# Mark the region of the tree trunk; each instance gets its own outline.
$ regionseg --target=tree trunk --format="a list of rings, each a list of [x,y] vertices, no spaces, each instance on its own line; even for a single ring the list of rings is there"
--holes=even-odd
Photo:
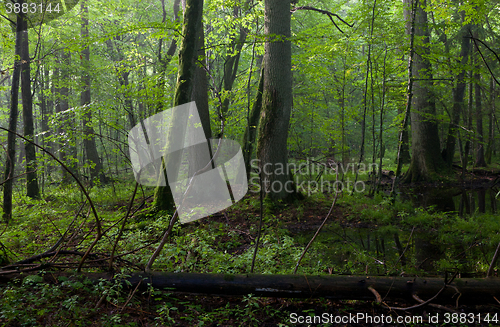
[[[423,9],[426,5],[426,0],[421,0],[416,8],[414,33],[416,37],[424,37],[423,44],[415,47],[415,53],[413,67],[412,66],[414,81],[413,90],[411,120],[412,144],[412,156],[410,165],[405,177],[405,182],[429,181],[438,179],[439,174],[447,172],[445,163],[440,152],[440,145],[437,122],[435,120],[436,109],[434,95],[432,89],[433,86],[431,65],[427,57],[429,50],[427,46],[429,43],[429,34],[427,26],[427,14]]]
[[[254,103],[248,118],[248,123],[245,129],[243,140],[242,145],[243,143],[243,154],[247,176],[247,179],[249,179],[251,170],[250,164],[254,148],[254,144],[256,137],[260,117],[262,108],[262,96],[264,84],[264,67],[262,67],[260,75],[258,88]]]
[[[223,102],[221,110],[224,116],[228,110],[230,102],[230,95],[236,76],[239,64],[240,55],[248,32],[246,28],[240,26],[240,32],[238,37],[233,36],[232,40],[231,45],[228,50],[231,53],[227,55],[224,65],[224,74],[223,85],[226,96]],[[233,8],[233,14],[236,19],[238,17],[238,13],[240,9],[238,5]]]
[[[480,86],[481,79],[480,68],[478,64],[476,67],[476,73],[474,74],[475,86],[475,94],[476,116],[476,122],[477,144],[477,149],[475,165],[477,167],[487,167],[484,154],[485,153],[484,148],[483,122],[483,115],[481,93],[481,84]],[[476,49],[476,58],[479,58],[479,53]],[[476,30],[474,37],[478,37]],[[479,63],[479,59],[476,59],[476,62]]]
[[[94,132],[92,125],[92,111],[89,107],[91,100],[90,51],[89,45],[81,51],[82,63],[82,90],[80,100],[80,104],[85,112],[83,118],[83,122],[84,144],[87,162],[90,169],[90,179],[93,184],[99,179],[99,183],[104,184],[107,182],[106,176],[104,175],[103,166],[96,147]],[[88,27],[88,7],[85,0],[81,4],[82,16],[81,35],[83,40],[87,41],[89,36]]]
[[[494,299],[500,291],[500,278],[456,278],[445,288],[445,278],[386,277],[366,276],[339,276],[325,275],[319,276],[291,275],[253,274],[226,274],[174,273],[156,272],[151,274],[136,273],[127,279],[133,289],[140,282],[145,288],[147,284],[160,289],[167,288],[172,291],[221,295],[241,296],[251,294],[258,297],[315,298],[362,300],[376,301],[372,289],[382,296],[392,300],[399,299],[411,299],[415,293],[422,299],[428,299],[434,296],[444,287],[437,301],[457,305],[457,293],[461,295],[458,301],[459,305],[486,303],[491,304],[496,303]],[[85,274],[91,278],[100,278],[111,279],[110,275],[100,274]]]
[[[295,187],[288,171],[288,164],[287,141],[292,102],[291,43],[289,39],[291,34],[290,0],[265,0],[265,33],[268,38],[265,44],[264,69],[264,86],[262,98],[262,109],[260,121],[257,151],[264,190],[267,196],[274,200],[294,198],[296,193]]]
[[[34,141],[33,105],[31,89],[31,72],[30,67],[29,44],[27,22],[24,22],[24,29],[21,33],[21,86],[23,109],[23,122],[24,136],[29,140]],[[31,198],[40,198],[37,174],[36,152],[33,143],[25,142],[24,144],[26,164],[25,166],[26,172],[26,183],[27,191],[26,195]]]
[[[174,100],[174,107],[191,102],[193,86],[193,81],[195,70],[194,59],[197,53],[196,42],[197,44],[197,32],[201,23],[203,10],[203,1],[195,0],[188,0],[186,4],[186,9],[184,15],[184,24],[182,34],[184,36],[179,53],[179,67],[178,76]],[[170,187],[168,186],[157,186],[154,196],[153,211],[164,210],[172,210],[174,206],[174,201]],[[175,127],[184,128],[183,121],[185,117],[178,117],[174,115],[172,120],[180,123],[175,123],[168,133],[168,139],[167,144],[182,144],[183,140],[178,139],[184,137],[184,133],[180,133],[176,132]],[[166,167],[176,167],[179,165],[167,156],[163,165],[163,176],[167,179]],[[169,175],[175,173],[169,168]],[[179,115],[183,114],[176,110]]]
[[[485,155],[485,159],[487,164],[491,164],[492,154],[492,150],[494,147],[495,134],[494,133],[494,124],[495,102],[495,82],[492,76],[490,79],[490,110],[488,114],[488,140],[487,147]]]
[[[444,157],[448,166],[451,167],[453,163],[457,133],[457,128],[460,122],[460,113],[463,112],[464,100],[464,96],[466,87],[465,76],[466,72],[465,67],[468,61],[471,44],[471,40],[465,36],[469,32],[470,25],[464,25],[458,36],[461,40],[461,47],[460,56],[461,60],[460,65],[460,71],[457,77],[457,84],[453,92],[453,105],[451,121],[449,127],[446,145],[444,152]]]
[[[67,165],[67,167],[71,169],[74,174],[77,170],[77,166],[74,159],[76,156],[76,147],[72,144],[74,140],[74,117],[73,113],[68,112],[69,106],[69,90],[68,86],[69,82],[69,66],[70,54],[64,51],[61,51],[60,56],[61,59],[59,63],[61,68],[57,68],[55,73],[57,81],[56,95],[58,99],[56,106],[56,113],[60,113],[60,117],[58,120],[57,132],[60,139],[59,146],[59,159]],[[72,179],[71,175],[61,166],[62,182],[66,184],[70,183]]]
[[[21,61],[19,60],[21,56],[21,50],[22,32],[26,23],[24,19],[26,15],[21,12],[17,16],[15,51],[14,57],[15,55],[14,67],[12,76],[10,102],[9,125],[9,129],[13,132],[17,132],[18,109],[19,87],[19,83],[21,71]],[[11,219],[12,211],[12,198],[13,180],[15,172],[15,157],[16,135],[12,133],[8,133],[7,140],[7,152],[6,165],[4,177],[5,181],[3,187],[3,219],[7,222]]]

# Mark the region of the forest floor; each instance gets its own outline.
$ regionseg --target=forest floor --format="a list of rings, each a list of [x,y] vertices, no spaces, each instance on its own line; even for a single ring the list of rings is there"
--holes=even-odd
[[[425,306],[411,310],[390,310],[389,307],[409,307],[417,303],[398,299],[388,299],[383,302],[351,300],[266,298],[249,295],[243,297],[217,296],[176,293],[169,290],[128,288],[116,280],[91,280],[72,274],[79,259],[70,257],[57,259],[53,266],[50,257],[42,260],[42,265],[32,263],[25,267],[39,267],[34,272],[16,273],[15,278],[7,280],[0,269],[0,326],[410,326],[500,326],[500,303],[473,305],[458,304],[437,308]],[[410,198],[392,204],[383,191],[372,197],[361,194],[339,196],[324,230],[307,253],[299,269],[298,274],[442,276],[443,271],[457,271],[477,277],[484,276],[493,252],[500,239],[500,222],[495,211],[480,213],[469,208],[470,214],[460,218],[456,212],[441,212],[434,207],[418,208]],[[260,213],[258,195],[250,192],[243,200],[224,212],[184,225],[177,224],[169,241],[154,267],[158,271],[218,273],[244,273],[249,271]],[[18,205],[17,219],[6,227],[0,236],[3,258],[12,262],[41,253],[55,243],[66,228],[71,236],[64,249],[82,251],[93,241],[90,208],[79,209],[84,202],[78,193],[68,188],[47,189],[45,199],[37,202],[24,198]],[[291,203],[264,203],[264,224],[255,273],[290,274],[309,239],[325,218],[334,198],[333,194],[315,193],[304,200]],[[142,269],[168,222],[169,214],[149,215],[150,195],[146,192],[133,202],[136,211],[127,224],[118,247],[120,252],[135,251],[116,263],[117,278],[126,277],[128,273]],[[132,189],[124,183],[93,190],[97,208],[106,227],[114,226],[126,211]],[[414,239],[427,235],[448,247],[431,247],[441,256],[423,259]],[[109,252],[115,233],[93,251],[98,255]],[[397,233],[400,244],[408,249],[402,261],[393,238]],[[89,264],[83,271],[94,272],[103,268]],[[496,181],[487,174],[487,178],[477,178],[474,183]],[[374,256],[384,262],[383,266],[373,263]],[[78,219],[78,227],[69,224],[73,219]],[[150,241],[150,246],[134,251]]]

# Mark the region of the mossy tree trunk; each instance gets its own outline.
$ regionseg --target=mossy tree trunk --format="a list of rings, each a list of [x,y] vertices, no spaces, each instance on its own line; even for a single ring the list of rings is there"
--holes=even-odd
[[[203,8],[203,1],[199,0],[187,0],[184,15],[184,23],[182,33],[183,37],[179,53],[179,66],[178,75],[174,99],[174,107],[187,103],[191,101],[195,72],[195,57],[197,53],[196,45],[198,41],[198,35],[199,25],[201,24]],[[171,211],[175,205],[170,187],[168,186],[158,186],[155,191],[153,207],[153,211],[166,210]],[[181,123],[179,124],[175,123],[169,132],[167,139],[167,144],[181,144],[184,140],[178,140],[178,137],[184,137],[184,133],[179,133],[174,129],[177,127],[182,128],[182,121],[184,117],[176,117],[175,114],[172,120]],[[164,175],[167,179],[166,167],[172,166],[179,166],[174,163],[168,162],[168,155],[164,163]],[[170,175],[173,174],[169,168]]]
[[[418,1],[416,8],[414,33],[416,38],[415,53],[413,60],[412,73],[414,79],[413,90],[411,120],[412,151],[410,166],[404,177],[405,182],[429,181],[438,179],[439,175],[446,172],[447,168],[445,162],[440,153],[440,144],[438,130],[438,125],[435,119],[436,112],[435,101],[433,91],[432,72],[432,68],[428,57],[429,53],[429,38],[427,14],[424,9],[426,5],[426,0]]]

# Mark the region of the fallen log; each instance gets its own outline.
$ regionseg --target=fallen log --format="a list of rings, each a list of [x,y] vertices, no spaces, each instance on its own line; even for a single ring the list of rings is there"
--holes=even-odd
[[[319,275],[317,276],[296,275],[224,274],[172,273],[163,273],[157,272],[151,274],[135,273],[128,279],[134,287],[142,280],[142,285],[150,284],[156,288],[163,289],[167,288],[177,292],[200,293],[206,294],[240,296],[250,294],[262,297],[315,298],[320,297],[332,299],[369,300],[376,300],[374,294],[369,288],[376,290],[383,300],[388,299],[412,299],[414,294],[425,300],[434,296],[445,286],[445,278],[385,277]],[[482,279],[464,278],[457,278],[447,285],[435,302],[444,303],[461,304],[472,303],[477,304],[496,303],[494,297],[500,298],[500,278],[486,278]]]
[[[445,278],[394,277],[386,276],[379,277],[359,276],[314,275],[222,274],[181,273],[154,272],[149,274],[143,272],[136,272],[128,276],[123,282],[126,287],[138,287],[145,288],[150,285],[158,289],[167,289],[174,292],[234,296],[242,296],[250,294],[260,297],[305,298],[326,298],[336,300],[356,300],[381,301],[402,299],[408,302],[415,302],[414,295],[425,301],[431,298],[441,291],[433,303],[460,305],[469,304],[498,304],[495,298],[500,300],[500,278],[496,277],[484,278],[456,278],[445,287]],[[113,280],[113,275],[108,273],[84,273],[77,275],[97,281],[101,279]],[[64,272],[55,272],[44,276],[45,281],[52,282],[59,276],[75,276]],[[21,276],[14,273],[9,276],[1,276],[0,282],[5,282]]]

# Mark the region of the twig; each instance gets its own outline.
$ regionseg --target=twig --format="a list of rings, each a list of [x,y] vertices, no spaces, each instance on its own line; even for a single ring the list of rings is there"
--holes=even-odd
[[[374,294],[376,298],[376,302],[378,303],[382,303],[382,299],[379,293],[371,286],[370,287],[369,285],[368,290]]]
[[[89,254],[102,235],[101,223],[94,205],[88,193],[85,188],[81,182],[68,167],[53,154],[52,153],[36,143],[26,138],[18,133],[3,127],[0,127],[0,130],[3,130],[13,134],[19,137],[25,141],[30,143],[36,147],[37,147],[46,153],[59,163],[75,180],[89,202],[90,205],[94,214],[97,228],[97,234],[96,238],[87,251],[83,257],[79,266],[76,272],[80,272],[83,264],[86,258]]]
[[[445,283],[441,289],[432,297],[426,301],[421,303],[420,304],[405,308],[399,307],[388,307],[392,310],[397,310],[406,311],[411,310],[422,307],[428,304],[439,296],[451,283],[454,279],[458,272],[455,272],[455,273],[450,280],[451,281],[447,281],[447,278],[445,278]]]
[[[119,241],[123,233],[123,231],[126,225],[127,219],[129,216],[137,191],[139,183],[136,182],[136,183],[130,202],[124,220],[123,218],[123,223],[117,236],[111,252],[110,258],[109,265],[108,269],[111,271],[112,269],[114,254]]]
[[[494,51],[487,45],[482,41],[474,37],[470,31],[469,29],[469,33],[471,33],[471,36],[468,38],[471,38],[474,42],[475,46],[481,57],[491,75],[497,84],[500,85],[500,83],[496,78],[494,74],[490,68],[483,55],[481,51],[478,46],[476,41],[478,41],[482,44],[495,55],[498,61],[500,62],[500,58],[496,52]]]
[[[131,295],[130,295],[120,311],[120,312],[124,312],[123,311],[132,298],[135,294],[142,282],[142,281],[141,279],[133,291]]]
[[[428,305],[435,308],[447,311],[454,313],[461,313],[458,311],[453,309],[437,304],[429,303]],[[424,303],[425,301],[421,299],[415,294],[413,294],[412,297],[420,303]]]
[[[332,17],[333,16],[334,16],[346,25],[352,28],[355,24],[350,24],[345,21],[338,15],[334,13],[324,10],[316,8],[309,6],[299,6],[301,7],[296,7],[291,10],[292,14],[298,10],[309,10],[318,12],[327,15],[336,28],[342,33],[344,33],[335,22]]]

